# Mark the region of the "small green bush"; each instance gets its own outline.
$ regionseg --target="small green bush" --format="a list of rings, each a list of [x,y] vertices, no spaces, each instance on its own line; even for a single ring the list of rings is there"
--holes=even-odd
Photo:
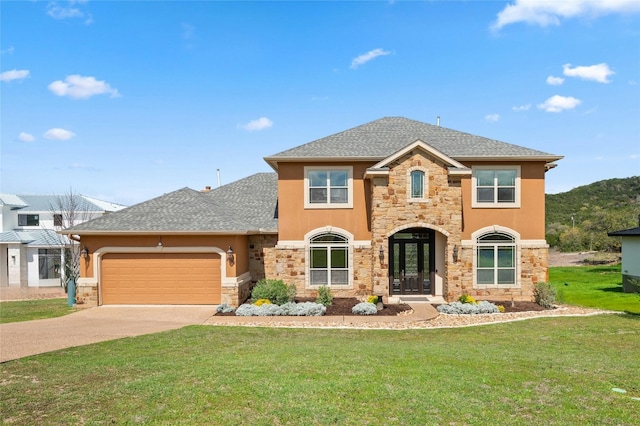
[[[331,305],[332,303],[333,297],[330,290],[328,286],[324,285],[318,288],[318,294],[316,299],[315,302],[322,305],[326,307]]]
[[[262,299],[268,299],[272,304],[281,305],[288,302],[292,302],[295,298],[296,290],[295,283],[288,286],[281,280],[263,279],[256,284],[251,293],[251,300],[256,301]]]
[[[461,295],[458,300],[460,303],[467,304],[475,304],[477,303],[476,299],[469,295],[465,294]]]
[[[370,295],[372,296],[368,296],[367,301],[368,303],[377,304],[378,302],[378,296],[374,295]]]
[[[535,287],[534,292],[535,302],[541,306],[547,308],[552,308],[556,300],[556,290],[548,283],[537,283]]]

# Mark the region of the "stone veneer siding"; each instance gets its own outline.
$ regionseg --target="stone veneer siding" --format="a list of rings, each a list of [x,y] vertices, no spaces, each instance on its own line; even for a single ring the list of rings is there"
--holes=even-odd
[[[391,164],[388,178],[375,178],[372,187],[372,252],[377,254],[382,246],[385,253],[385,261],[373,270],[373,294],[389,296],[389,251],[388,238],[400,230],[414,227],[433,229],[446,236],[447,247],[435,247],[446,257],[445,264],[449,265],[451,261],[450,248],[460,243],[462,224],[462,198],[460,177],[449,177],[447,165],[438,159],[425,157],[422,150],[416,149]],[[425,171],[425,201],[409,201],[409,171],[416,168]],[[459,267],[454,264],[452,268],[448,267],[443,271],[438,273],[444,277],[444,295],[450,294],[447,290],[449,281],[455,278],[460,279]]]
[[[463,294],[467,294],[482,300],[511,301],[533,301],[536,283],[548,282],[548,247],[520,247],[520,262],[517,270],[520,280],[520,286],[515,288],[473,288],[473,256],[474,246],[466,246],[459,249],[459,274],[454,275],[451,281],[445,298],[450,301],[455,300]]]
[[[295,283],[297,291],[296,297],[313,298],[317,296],[317,287],[306,287],[306,247],[281,247],[265,248],[265,274],[268,279],[281,279],[287,284]],[[352,258],[353,286],[335,286],[331,288],[332,294],[337,297],[352,297],[368,295],[372,294],[371,280],[372,258],[372,252],[370,248],[352,247]]]

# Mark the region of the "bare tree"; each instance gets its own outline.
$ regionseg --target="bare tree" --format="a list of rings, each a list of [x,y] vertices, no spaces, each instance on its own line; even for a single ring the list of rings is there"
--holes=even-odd
[[[75,193],[71,188],[66,194],[55,196],[48,207],[53,219],[55,230],[59,232],[86,221],[92,218],[92,214],[89,208],[89,203],[82,195]],[[61,280],[66,292],[71,278],[77,282],[80,276],[81,246],[74,235],[60,235],[57,242],[61,252],[63,267],[61,273]]]

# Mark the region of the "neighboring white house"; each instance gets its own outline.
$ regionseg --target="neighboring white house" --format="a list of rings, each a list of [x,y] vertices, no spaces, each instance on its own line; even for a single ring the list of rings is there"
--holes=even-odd
[[[121,210],[125,206],[80,195],[26,195],[0,194],[0,286],[38,287],[43,286],[60,286],[65,252],[64,247],[70,244],[68,239],[55,232],[67,224],[68,212],[59,211],[55,206],[67,204],[64,200],[73,197],[75,205],[74,210],[74,224],[78,224],[110,212]]]
[[[607,233],[610,236],[621,236],[622,266],[623,291],[629,293],[640,292],[640,215],[639,218],[639,227]]]

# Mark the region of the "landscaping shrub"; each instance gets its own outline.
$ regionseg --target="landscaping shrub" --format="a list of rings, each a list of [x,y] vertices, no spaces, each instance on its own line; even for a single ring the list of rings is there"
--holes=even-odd
[[[296,288],[294,284],[287,286],[282,280],[262,279],[256,284],[251,293],[251,300],[256,301],[262,299],[268,299],[272,304],[281,305],[294,300],[296,292]]]
[[[472,296],[465,294],[461,296],[460,296],[458,300],[460,303],[467,304],[475,304],[478,302]]]
[[[438,312],[446,314],[468,314],[472,315],[475,314],[496,313],[500,312],[499,308],[494,304],[490,302],[486,301],[482,301],[477,304],[473,303],[451,302],[453,303],[438,306],[437,309]]]
[[[322,305],[326,307],[331,305],[333,300],[333,297],[328,286],[324,285],[318,288],[318,295],[315,302]]]
[[[259,306],[252,304],[242,304],[236,311],[236,316],[320,316],[324,315],[326,311],[326,307],[320,304],[312,302],[295,303],[291,302],[287,302],[282,305],[270,304],[263,304]]]
[[[537,283],[534,290],[535,302],[541,306],[548,308],[552,308],[556,300],[556,292],[554,288],[548,283]]]
[[[377,308],[375,304],[367,302],[363,302],[356,304],[352,309],[352,313],[356,315],[374,315],[378,313]]]
[[[271,301],[268,299],[259,299],[252,303],[255,304],[253,305],[260,306],[264,304],[271,304]]]
[[[368,296],[367,301],[368,303],[377,304],[378,302],[378,296],[374,295],[370,295],[372,296]]]
[[[234,308],[230,306],[225,303],[223,303],[216,308],[216,312],[219,313],[230,313],[235,311],[235,308]]]

